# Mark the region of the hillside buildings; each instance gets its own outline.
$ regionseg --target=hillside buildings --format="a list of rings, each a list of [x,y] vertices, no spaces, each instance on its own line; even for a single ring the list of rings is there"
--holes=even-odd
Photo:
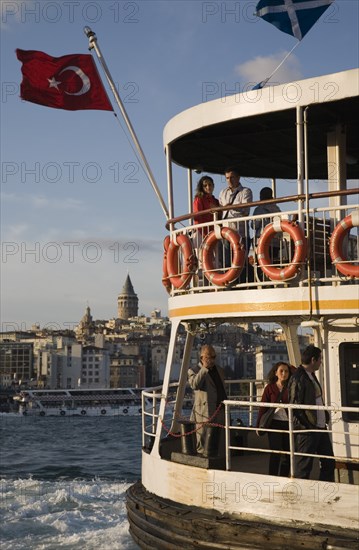
[[[170,324],[168,318],[161,316],[160,310],[154,310],[150,317],[138,315],[138,298],[128,274],[117,302],[117,317],[109,320],[94,320],[89,305],[85,309],[84,315],[74,330],[41,330],[38,325],[27,331],[0,332],[0,388],[34,387],[52,389],[130,387],[141,387],[159,385],[163,380],[168,348]],[[279,328],[267,330],[249,323],[237,325],[220,325],[214,330],[208,327],[198,330],[191,359],[192,365],[198,362],[198,349],[205,343],[210,343],[215,347],[219,363],[225,370],[227,379],[262,379],[266,377],[272,365],[279,360],[288,361],[283,334]],[[180,373],[185,338],[184,328],[178,339],[173,368],[174,378]],[[303,347],[309,343],[308,337],[303,336]]]

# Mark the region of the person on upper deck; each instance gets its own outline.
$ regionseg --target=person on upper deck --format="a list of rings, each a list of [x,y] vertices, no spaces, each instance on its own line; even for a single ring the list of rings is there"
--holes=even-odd
[[[229,169],[225,171],[225,176],[227,183],[227,187],[221,190],[219,197],[219,202],[221,206],[236,205],[244,205],[253,201],[252,191],[248,188],[241,185],[239,172],[234,169]],[[246,230],[244,222],[239,221],[237,222],[230,222],[228,226],[238,231],[239,235],[243,237],[244,243],[248,252],[250,243],[248,232]],[[243,216],[248,216],[250,211],[250,207],[244,206],[242,208],[230,210],[223,212],[222,219],[226,219],[237,218]]]
[[[220,403],[227,398],[226,392],[224,386],[224,369],[216,365],[216,352],[212,345],[202,345],[200,352],[200,361],[198,365],[188,370],[188,383],[194,392],[194,403],[191,418],[196,424],[197,450],[198,454],[203,454],[205,446],[205,436],[206,432],[202,424],[209,422],[224,425],[224,406]]]
[[[333,482],[334,478],[335,462],[333,458],[333,448],[326,427],[329,421],[329,411],[304,409],[303,405],[314,405],[320,406],[324,405],[321,385],[315,375],[322,363],[322,353],[321,349],[310,344],[303,352],[301,357],[302,363],[295,371],[290,379],[288,386],[289,403],[302,405],[299,409],[293,409],[294,425],[294,430],[304,430],[295,434],[295,451],[299,453],[324,455],[328,457],[320,458],[320,473],[319,480]],[[294,477],[305,479],[309,479],[313,463],[313,456],[295,455],[295,462]]]
[[[232,209],[222,212],[222,220],[237,218],[244,216],[248,216],[251,208],[245,205],[253,201],[252,192],[250,189],[241,185],[239,172],[235,169],[226,169],[225,175],[227,183],[227,187],[221,190],[219,197],[220,206],[237,205],[243,205],[243,207],[237,210]],[[222,226],[227,225],[239,233],[246,251],[247,256],[251,243],[251,239],[249,233],[249,225],[242,221],[230,222]],[[224,240],[223,245],[219,250],[219,263],[225,268],[230,267],[232,262],[230,244],[228,240]],[[248,278],[249,282],[253,280],[253,268],[246,260],[246,267],[242,271],[238,282],[245,282]],[[233,280],[232,284],[236,283]]]
[[[258,205],[254,210],[253,215],[263,215],[269,213],[276,213],[281,211],[277,204],[273,203]],[[252,221],[252,226],[255,231],[256,241],[258,240],[263,229],[267,224],[271,222],[271,218],[265,218]],[[273,195],[271,187],[263,187],[260,192],[260,201],[264,201],[273,199]]]
[[[255,231],[255,235],[254,244],[256,245],[265,226],[272,222],[274,218],[263,218],[261,219],[253,220],[251,223],[252,227]],[[252,215],[261,215],[269,213],[277,213],[282,212],[276,203],[270,203],[257,206],[254,211]],[[274,237],[271,241],[271,254],[273,261],[279,260],[280,250],[280,242],[278,238]],[[272,189],[269,187],[263,187],[260,192],[260,201],[271,200],[273,197]]]
[[[288,381],[291,375],[291,369],[288,363],[281,361],[273,366],[268,375],[268,383],[265,388],[260,402],[267,402],[274,403],[279,402],[284,403],[288,403],[288,388],[287,390]],[[278,407],[274,413],[270,428],[276,430],[284,430],[281,432],[268,432],[269,446],[271,450],[284,451],[289,451],[288,416],[286,410]],[[281,455],[272,453],[269,460],[269,475],[278,475],[286,477],[289,475],[290,465],[289,455],[285,454]],[[257,427],[259,427],[259,421],[268,408],[262,407],[258,410]],[[259,436],[264,433],[257,432]]]
[[[205,210],[218,207],[219,203],[218,199],[214,197],[213,193],[214,189],[214,180],[209,176],[205,175],[200,178],[197,185],[196,192],[193,204],[193,212],[198,213]],[[212,213],[206,213],[204,214],[197,214],[194,218],[194,223],[197,224],[205,223],[213,221],[214,217]],[[200,232],[203,237],[207,235],[211,229],[208,227],[200,228]]]

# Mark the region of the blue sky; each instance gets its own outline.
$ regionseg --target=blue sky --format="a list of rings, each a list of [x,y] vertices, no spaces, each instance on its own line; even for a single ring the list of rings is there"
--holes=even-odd
[[[28,328],[34,323],[61,328],[77,324],[88,303],[96,320],[116,317],[117,297],[129,272],[140,303],[139,313],[149,314],[156,307],[167,313],[167,294],[162,285],[162,242],[166,233],[164,215],[156,197],[131,148],[124,132],[110,112],[98,111],[71,112],[38,106],[18,99],[21,71],[14,49],[39,50],[55,57],[75,53],[88,53],[88,42],[82,28],[87,24],[97,33],[98,41],[166,203],[166,169],[162,138],[163,126],[177,113],[196,104],[243,90],[248,83],[263,80],[294,45],[295,39],[254,17],[255,1],[114,1],[1,1],[1,78],[2,90],[1,113],[1,229],[2,251],[1,284],[1,329]],[[337,0],[302,41],[274,79],[281,82],[336,72],[358,66],[359,1]],[[186,212],[185,196],[176,207],[176,216]],[[215,195],[224,185],[224,180],[217,175]],[[186,185],[186,174],[176,174],[177,182]],[[260,184],[253,187],[255,200],[259,198]]]

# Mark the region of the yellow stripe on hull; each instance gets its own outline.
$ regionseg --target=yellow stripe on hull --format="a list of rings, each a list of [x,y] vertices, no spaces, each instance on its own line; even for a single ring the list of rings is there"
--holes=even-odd
[[[309,302],[297,300],[299,301],[277,302],[227,303],[199,305],[175,308],[169,309],[169,318],[180,317],[182,318],[195,315],[197,317],[205,316],[213,314],[218,315],[252,313],[268,312],[277,313],[289,312],[288,313],[298,312],[305,314],[309,314]],[[349,311],[354,312],[358,312],[358,300],[349,300],[320,300],[322,301],[313,300],[312,309],[314,314],[318,314],[326,311],[331,313],[335,311],[340,311],[344,314]]]

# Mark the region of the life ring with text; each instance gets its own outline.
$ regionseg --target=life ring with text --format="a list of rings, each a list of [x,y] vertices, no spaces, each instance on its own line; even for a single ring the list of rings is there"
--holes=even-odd
[[[123,413],[126,414],[128,413],[128,409],[126,407],[124,410],[123,408]]]
[[[178,289],[183,289],[187,288],[197,267],[197,259],[193,249],[191,241],[187,235],[180,234],[175,237],[175,240],[170,241],[167,253],[167,270],[169,279],[173,286]],[[183,266],[179,266],[178,254],[181,249]]]
[[[351,228],[359,226],[359,211],[353,212],[338,223],[333,232],[329,242],[329,250],[331,259],[337,270],[344,275],[354,278],[359,278],[359,266],[349,262],[347,263],[342,263],[347,261],[343,252],[343,242],[344,238],[349,232]]]
[[[45,416],[45,411],[40,411],[40,416],[43,416],[41,417]]]
[[[167,262],[167,256],[168,250],[170,243],[170,237],[167,235],[164,240],[163,247],[164,245],[163,265],[163,269],[162,282],[168,293],[170,293],[171,289],[171,283],[168,275]]]
[[[81,415],[85,416],[87,414],[86,410],[81,410]]]
[[[307,248],[305,236],[301,227],[290,222],[281,220],[279,223],[275,222],[266,225],[262,233],[258,242],[257,254],[258,262],[262,270],[270,279],[279,281],[291,279],[297,274],[306,257]],[[284,268],[272,266],[271,263],[269,248],[271,241],[277,232],[285,232],[289,234],[295,245],[294,255],[291,261],[291,264]]]
[[[208,281],[212,282],[217,286],[227,286],[236,280],[240,274],[243,268],[246,254],[244,245],[242,244],[242,240],[238,233],[232,229],[225,227],[221,228],[221,237],[229,242],[232,250],[232,263],[230,268],[223,272],[215,269],[214,264],[214,257],[213,250],[219,239],[217,237],[215,231],[211,231],[206,237],[202,244],[203,254],[203,272]]]
[[[61,416],[65,416],[66,414],[67,413],[63,410],[61,410],[60,413]]]
[[[102,409],[101,411],[101,415],[106,415],[107,412],[106,409]]]

